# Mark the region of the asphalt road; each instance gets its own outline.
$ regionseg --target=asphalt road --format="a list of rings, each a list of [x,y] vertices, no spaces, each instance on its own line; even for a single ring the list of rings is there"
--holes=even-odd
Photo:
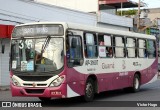
[[[157,104],[160,105],[160,80],[159,78],[156,82],[146,85],[141,86],[141,90],[139,92],[135,93],[127,93],[122,90],[110,91],[101,93],[95,96],[95,98],[93,102],[88,102],[90,103],[83,102],[82,98],[81,97],[68,99],[54,99],[49,102],[45,103],[41,102],[38,98],[28,97],[12,97],[10,91],[0,91],[0,101],[23,101],[24,103],[27,101],[31,102],[32,103],[40,103],[42,104],[42,108],[29,108],[32,110],[50,110],[48,109],[57,110],[99,110],[141,110],[160,110],[160,108],[156,107],[155,108],[151,107],[138,107],[137,103],[149,103],[145,101],[147,101],[151,102],[152,101],[159,101],[157,102],[153,102],[153,104]],[[20,110],[18,109],[28,110],[28,108],[24,108],[20,107],[22,108],[0,108],[0,110],[2,109]],[[130,106],[130,104],[134,106],[135,104],[136,102],[137,107],[127,107],[128,106]],[[125,105],[128,105],[126,107],[125,106]],[[112,107],[107,107],[110,106]],[[123,106],[125,107],[121,107],[122,106]]]

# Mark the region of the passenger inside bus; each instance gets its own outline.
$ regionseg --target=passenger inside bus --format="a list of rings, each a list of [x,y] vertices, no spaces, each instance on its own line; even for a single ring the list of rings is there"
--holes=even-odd
[[[104,45],[104,43],[105,42],[101,41],[100,40],[99,45]]]
[[[44,64],[44,62],[44,58],[42,56],[42,54],[37,52],[36,51],[35,60],[36,64]],[[43,62],[42,60],[41,62],[42,58],[43,60]]]
[[[106,52],[107,56],[108,57],[112,57],[113,53],[112,47],[108,47],[106,48],[107,54]]]

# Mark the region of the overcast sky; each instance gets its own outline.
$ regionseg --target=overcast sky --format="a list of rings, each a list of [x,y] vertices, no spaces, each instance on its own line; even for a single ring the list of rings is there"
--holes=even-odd
[[[140,0],[144,2],[149,6],[145,8],[160,8],[160,0]],[[137,0],[131,0],[137,2],[139,1]]]

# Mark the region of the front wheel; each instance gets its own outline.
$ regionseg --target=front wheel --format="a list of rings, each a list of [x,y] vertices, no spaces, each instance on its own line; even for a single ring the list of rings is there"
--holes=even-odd
[[[85,90],[84,100],[88,102],[93,100],[95,91],[94,85],[94,81],[92,79],[88,79],[86,83]]]

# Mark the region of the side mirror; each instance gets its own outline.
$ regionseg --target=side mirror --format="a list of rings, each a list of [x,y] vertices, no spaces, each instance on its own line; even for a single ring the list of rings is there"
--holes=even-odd
[[[71,44],[71,48],[76,48],[77,46],[77,39],[76,38],[72,38]]]
[[[2,45],[2,50],[1,51],[3,55],[5,51],[5,45]]]

